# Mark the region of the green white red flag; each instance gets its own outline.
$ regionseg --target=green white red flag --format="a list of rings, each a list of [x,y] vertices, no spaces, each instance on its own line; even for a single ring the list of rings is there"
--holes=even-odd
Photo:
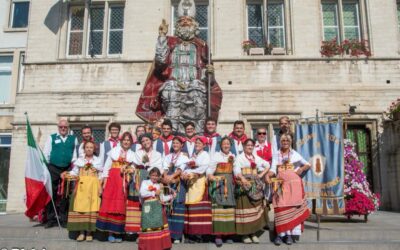
[[[40,148],[36,143],[28,118],[27,119],[27,158],[25,172],[26,198],[26,205],[27,209],[25,213],[26,217],[32,218],[37,215],[41,210],[45,208],[48,202],[50,202],[52,194],[51,179],[50,174],[46,165],[46,161],[44,156]]]

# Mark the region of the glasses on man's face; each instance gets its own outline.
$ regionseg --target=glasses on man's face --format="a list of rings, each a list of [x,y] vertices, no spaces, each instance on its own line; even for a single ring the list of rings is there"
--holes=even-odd
[[[258,132],[258,135],[266,135],[266,132]]]
[[[58,128],[63,129],[68,129],[68,126],[58,126]]]

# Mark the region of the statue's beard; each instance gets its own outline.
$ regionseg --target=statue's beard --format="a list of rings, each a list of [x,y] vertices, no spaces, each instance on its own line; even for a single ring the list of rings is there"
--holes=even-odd
[[[198,29],[196,25],[187,26],[183,26],[177,25],[175,31],[175,35],[183,40],[188,41],[193,39],[199,33]]]

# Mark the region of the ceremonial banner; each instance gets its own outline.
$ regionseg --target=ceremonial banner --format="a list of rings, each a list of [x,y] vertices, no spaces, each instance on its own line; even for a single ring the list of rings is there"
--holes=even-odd
[[[343,134],[342,121],[333,123],[296,124],[296,147],[298,152],[311,164],[311,168],[305,175],[303,179],[305,192],[307,197],[309,207],[312,208],[312,200],[316,199],[316,213],[325,215],[332,214],[344,214],[344,169],[343,146]]]

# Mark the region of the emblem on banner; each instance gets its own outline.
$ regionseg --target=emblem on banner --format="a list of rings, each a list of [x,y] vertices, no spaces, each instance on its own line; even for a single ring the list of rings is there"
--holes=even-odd
[[[310,161],[312,170],[315,176],[322,176],[323,173],[325,169],[326,158],[323,156],[319,154],[315,155],[310,159]]]

